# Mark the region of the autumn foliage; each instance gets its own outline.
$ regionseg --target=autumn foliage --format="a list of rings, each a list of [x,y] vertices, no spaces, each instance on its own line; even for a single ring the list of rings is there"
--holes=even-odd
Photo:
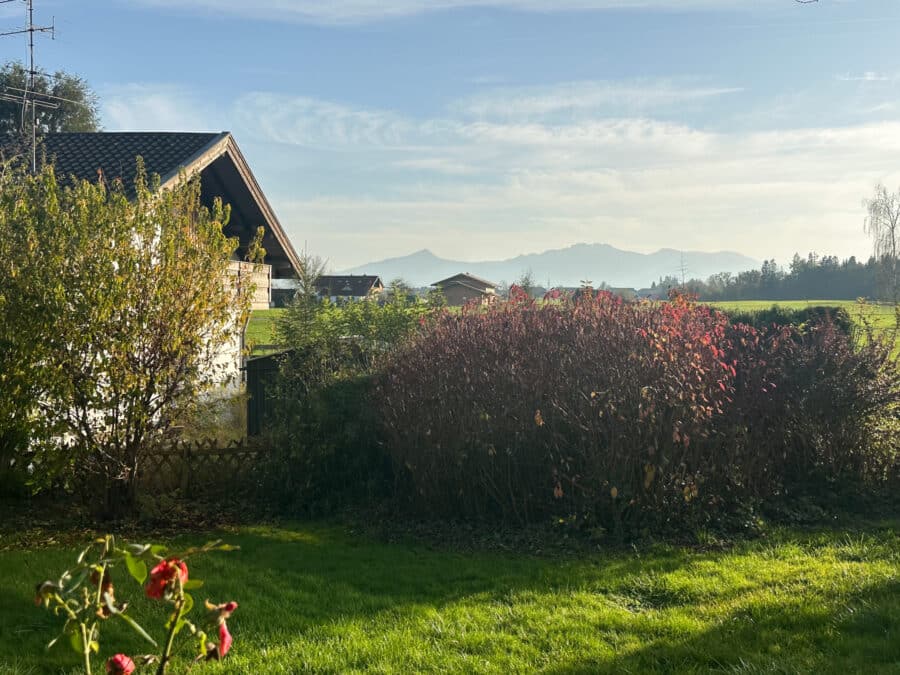
[[[529,522],[549,515],[587,518],[606,528],[639,527],[710,518],[748,500],[771,499],[817,478],[883,479],[896,463],[877,420],[900,402],[900,373],[881,345],[855,348],[850,337],[825,321],[801,332],[790,326],[760,330],[732,322],[723,314],[679,296],[666,303],[628,303],[611,294],[589,292],[576,301],[559,298],[539,303],[511,292],[511,302],[488,311],[480,309],[444,315],[392,359],[381,380],[378,402],[389,448],[412,507],[433,514]]]

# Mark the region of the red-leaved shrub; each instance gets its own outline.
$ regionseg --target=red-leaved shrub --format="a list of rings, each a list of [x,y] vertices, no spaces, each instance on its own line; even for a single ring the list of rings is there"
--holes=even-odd
[[[606,292],[582,294],[580,300],[536,303],[523,296],[485,312],[482,308],[444,315],[394,357],[382,377],[377,399],[390,451],[413,507],[436,515],[460,517],[498,517],[523,522],[550,515],[584,515],[607,527],[658,525],[696,516],[708,517],[747,498],[767,498],[782,492],[785,482],[819,467],[828,471],[863,470],[853,459],[865,446],[863,429],[878,406],[895,405],[900,398],[896,367],[874,394],[862,374],[882,373],[875,354],[854,349],[850,338],[824,323],[805,335],[790,327],[774,327],[762,332],[745,325],[732,326],[726,315],[677,296],[667,303],[628,303]]]

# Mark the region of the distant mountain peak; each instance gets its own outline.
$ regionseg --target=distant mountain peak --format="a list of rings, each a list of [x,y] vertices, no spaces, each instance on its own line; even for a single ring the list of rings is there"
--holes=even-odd
[[[480,277],[511,283],[528,271],[537,284],[574,287],[580,285],[582,279],[591,278],[595,285],[606,283],[614,287],[646,287],[660,278],[674,274],[682,257],[691,277],[704,278],[720,272],[737,272],[760,267],[758,261],[734,252],[710,252],[682,251],[666,248],[647,254],[618,249],[608,244],[580,242],[563,248],[548,250],[541,253],[522,254],[508,259],[477,262],[442,259],[426,247],[406,256],[391,258],[362,265],[342,272],[346,274],[378,274],[383,280],[402,278],[413,286],[423,287],[458,273],[467,272]]]

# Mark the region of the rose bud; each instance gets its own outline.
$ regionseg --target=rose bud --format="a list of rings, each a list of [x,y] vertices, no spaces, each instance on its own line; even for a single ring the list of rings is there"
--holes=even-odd
[[[109,658],[106,663],[106,669],[107,673],[125,675],[129,675],[135,671],[135,665],[132,659],[125,655],[120,653]]]

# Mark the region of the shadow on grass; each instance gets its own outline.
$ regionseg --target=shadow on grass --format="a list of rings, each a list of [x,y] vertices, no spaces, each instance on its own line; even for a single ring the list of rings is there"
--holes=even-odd
[[[579,658],[544,670],[554,675],[590,673],[691,673],[710,672],[733,673],[877,673],[900,672],[900,581],[894,580],[867,586],[852,594],[829,597],[819,605],[797,597],[757,605],[730,613],[713,628],[696,633],[685,639],[661,636],[632,651],[607,659]]]
[[[697,553],[672,548],[559,560],[490,553],[460,554],[412,545],[385,544],[357,538],[329,527],[303,525],[295,528],[248,527],[222,538],[242,548],[236,552],[211,554],[190,562],[192,577],[206,580],[203,588],[195,592],[197,602],[238,600],[240,607],[231,623],[236,642],[246,651],[300,642],[317,643],[337,637],[350,624],[362,622],[369,631],[391,631],[412,617],[447,611],[460,604],[473,613],[485,606],[507,605],[517,640],[534,643],[535,651],[555,649],[552,608],[529,616],[527,606],[595,601],[616,613],[609,624],[602,611],[568,626],[591,633],[610,650],[581,645],[572,654],[541,666],[548,672],[778,672],[784,663],[785,672],[854,672],[854,663],[870,663],[874,672],[900,664],[900,588],[896,579],[802,592],[806,570],[800,569],[772,580],[765,566],[779,559],[782,549],[750,546],[732,553]],[[0,574],[12,582],[0,587],[0,665],[0,673],[69,672],[79,661],[66,645],[48,654],[42,649],[62,623],[30,603],[35,582],[58,575],[75,556],[71,549],[0,553]],[[840,565],[845,554],[880,564],[898,559],[896,541],[865,547],[855,540],[833,552]],[[140,590],[122,581],[120,597],[134,598],[131,612],[157,637],[163,614],[159,605],[140,597]],[[112,647],[131,653],[145,653],[147,647],[119,623],[103,634],[103,655]],[[759,570],[736,580],[728,578],[730,557],[752,556]],[[684,628],[693,614],[704,614],[708,602],[724,607],[720,614]],[[632,641],[617,646],[616,634],[630,631]],[[783,586],[776,596],[765,595],[768,582]],[[407,624],[413,640],[428,641]],[[487,642],[493,637],[490,621],[484,623]],[[799,544],[818,550],[818,540]],[[588,600],[571,601],[572,594],[586,595]]]

